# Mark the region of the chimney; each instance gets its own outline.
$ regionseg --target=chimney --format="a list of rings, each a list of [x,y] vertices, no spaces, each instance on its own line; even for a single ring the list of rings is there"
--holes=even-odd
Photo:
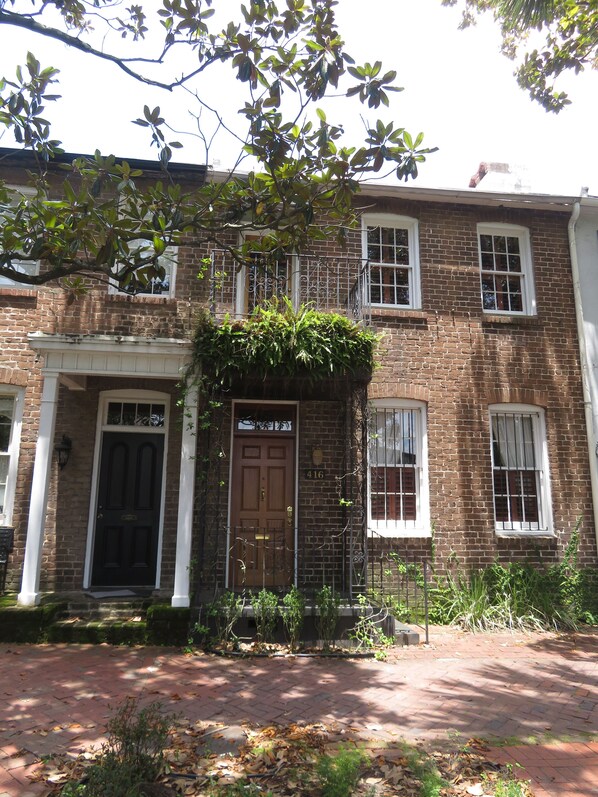
[[[482,190],[488,191],[505,192],[529,192],[531,189],[526,167],[519,165],[511,167],[508,163],[496,162],[481,162],[476,172],[471,178],[469,182],[469,188],[476,188],[483,182]]]

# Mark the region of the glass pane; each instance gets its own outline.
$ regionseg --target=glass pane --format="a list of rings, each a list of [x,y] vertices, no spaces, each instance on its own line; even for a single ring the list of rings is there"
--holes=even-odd
[[[294,410],[292,407],[288,408],[281,408],[245,409],[238,407],[236,411],[235,426],[238,431],[255,432],[284,432],[288,433],[294,431]]]
[[[3,421],[2,415],[9,421],[13,418],[14,405],[14,398],[9,396],[0,396],[0,422],[4,422]]]
[[[122,420],[122,403],[118,402],[110,402],[108,406],[107,419],[107,424],[112,425],[120,425]]]
[[[151,404],[138,404],[136,414],[135,425],[140,426],[150,426]]]
[[[520,254],[520,243],[518,237],[513,237],[509,236],[507,239],[507,249],[510,254]]]
[[[9,461],[10,458],[6,455],[0,454],[0,485],[4,485],[6,482],[8,473]]]
[[[494,251],[502,253],[502,252],[506,252],[506,238],[502,236],[493,236]]]
[[[123,403],[122,424],[127,426],[131,426],[135,425],[136,415],[136,403]]]
[[[165,404],[153,404],[151,407],[150,425],[154,427],[164,427],[165,421]]]
[[[493,249],[492,244],[492,236],[484,234],[485,235],[480,235],[480,247],[483,252],[492,252]]]
[[[481,257],[482,269],[485,270],[494,270],[494,255],[490,252],[483,252]]]
[[[509,255],[508,260],[508,267],[510,271],[517,272],[521,272],[521,259],[519,255]]]

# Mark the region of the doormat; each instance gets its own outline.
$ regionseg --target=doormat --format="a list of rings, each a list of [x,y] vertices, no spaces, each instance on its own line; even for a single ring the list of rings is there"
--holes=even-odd
[[[127,589],[119,590],[86,592],[85,594],[89,597],[96,599],[113,598],[123,598],[138,597],[137,593]]]

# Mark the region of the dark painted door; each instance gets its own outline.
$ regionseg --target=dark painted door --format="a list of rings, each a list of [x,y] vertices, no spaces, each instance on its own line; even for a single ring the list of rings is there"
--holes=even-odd
[[[230,574],[233,588],[288,586],[292,583],[294,568],[293,498],[294,490],[294,473],[293,462],[294,440],[285,438],[245,436],[236,438],[233,455],[232,520],[230,557],[231,561]]]
[[[160,513],[164,442],[163,434],[106,432],[103,434],[96,521],[92,576],[92,586],[155,586],[156,568]]]

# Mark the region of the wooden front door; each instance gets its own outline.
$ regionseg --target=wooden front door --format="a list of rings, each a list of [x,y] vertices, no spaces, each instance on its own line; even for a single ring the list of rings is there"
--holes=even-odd
[[[160,515],[164,441],[163,434],[141,433],[103,432],[95,532],[92,577],[92,586],[155,586]]]
[[[232,483],[230,553],[230,584],[233,589],[243,588],[286,587],[294,582],[294,439],[289,437],[248,435],[236,437],[234,442]]]

